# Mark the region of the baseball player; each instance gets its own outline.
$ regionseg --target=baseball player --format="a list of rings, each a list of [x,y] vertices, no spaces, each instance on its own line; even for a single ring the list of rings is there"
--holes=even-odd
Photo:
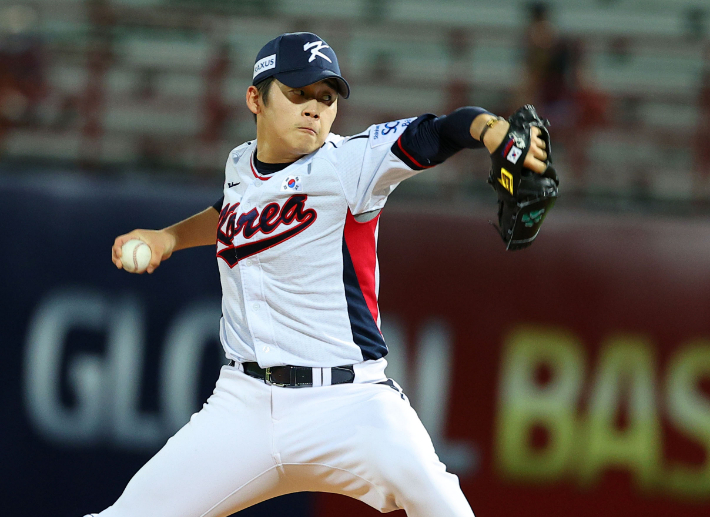
[[[213,394],[198,413],[134,476],[116,503],[98,515],[105,517],[224,517],[267,499],[298,491],[317,491],[343,494],[360,500],[384,513],[403,508],[409,517],[470,517],[474,515],[454,476],[440,463],[428,435],[399,386],[385,375],[387,347],[381,333],[378,304],[379,272],[376,253],[380,212],[398,183],[447,159],[462,148],[498,149],[508,133],[509,123],[480,108],[464,107],[447,116],[426,115],[374,125],[356,136],[342,137],[329,132],[341,100],[349,98],[350,87],[341,74],[334,50],[313,33],[289,33],[268,42],[256,57],[252,86],[246,92],[246,105],[256,118],[256,139],[236,147],[227,158],[223,196],[214,206],[163,230],[135,230],[116,239],[112,250],[113,262],[122,269],[121,245],[129,239],[140,238],[153,249],[148,274],[179,249],[215,244],[223,294],[220,336],[229,364],[222,368]],[[546,142],[538,127],[531,127],[517,162],[531,171],[543,173],[547,166]]]

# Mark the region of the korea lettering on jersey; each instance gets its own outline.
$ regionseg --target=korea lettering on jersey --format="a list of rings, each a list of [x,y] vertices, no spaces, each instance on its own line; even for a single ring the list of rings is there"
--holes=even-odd
[[[255,140],[233,149],[227,162],[223,204],[217,234],[217,255],[223,292],[220,334],[227,356],[239,362],[256,361],[263,367],[287,364],[316,367],[327,367],[381,360],[388,352],[380,330],[380,316],[378,307],[379,269],[376,255],[379,214],[390,194],[400,182],[418,172],[392,153],[391,148],[414,118],[372,126],[360,135],[346,137],[330,134],[322,147],[278,172],[268,175],[259,174],[254,165]]]

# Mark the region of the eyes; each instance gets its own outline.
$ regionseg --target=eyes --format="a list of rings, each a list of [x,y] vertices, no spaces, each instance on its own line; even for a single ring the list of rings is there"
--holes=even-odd
[[[305,101],[315,97],[311,94],[302,89],[293,89],[289,91],[295,99],[299,102]],[[336,95],[329,91],[325,91],[318,96],[318,101],[330,105],[335,101]]]

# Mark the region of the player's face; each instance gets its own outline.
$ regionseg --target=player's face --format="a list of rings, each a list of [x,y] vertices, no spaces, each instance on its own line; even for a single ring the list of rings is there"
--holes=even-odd
[[[261,101],[258,107],[257,134],[260,159],[276,159],[287,161],[310,153],[321,147],[329,133],[337,112],[337,91],[327,79],[301,88],[292,88],[276,80],[271,85],[266,106]]]

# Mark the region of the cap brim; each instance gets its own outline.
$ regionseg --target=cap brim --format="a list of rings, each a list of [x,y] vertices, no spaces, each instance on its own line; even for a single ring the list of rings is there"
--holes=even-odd
[[[350,96],[350,87],[346,80],[342,77],[329,70],[322,69],[321,70],[311,68],[306,70],[299,70],[274,74],[274,77],[287,86],[294,88],[299,88],[322,81],[326,79],[335,79],[338,86],[337,90],[340,96],[346,99]]]

